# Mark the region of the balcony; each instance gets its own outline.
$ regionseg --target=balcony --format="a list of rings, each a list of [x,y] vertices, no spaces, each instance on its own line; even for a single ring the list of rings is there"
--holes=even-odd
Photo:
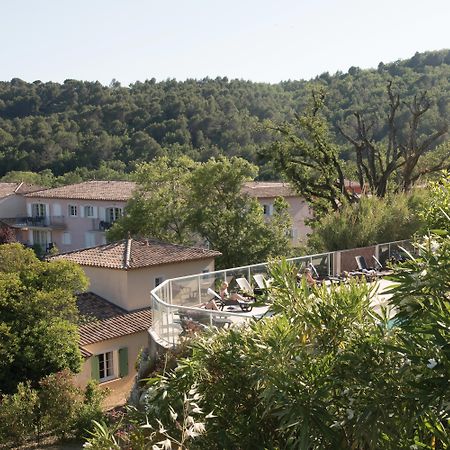
[[[113,223],[98,219],[91,219],[92,221],[91,229],[90,231],[104,232],[110,229],[113,224]]]
[[[28,228],[47,228],[51,230],[62,230],[66,229],[66,224],[64,216],[31,216],[27,217],[21,217],[6,219],[2,219],[5,221],[11,226],[15,228],[19,228],[23,229]]]
[[[177,345],[186,332],[183,317],[196,318],[190,322],[196,322],[202,327],[232,327],[253,319],[258,319],[271,313],[269,307],[259,305],[247,312],[243,311],[238,307],[218,311],[201,308],[200,305],[207,303],[212,297],[211,290],[218,292],[218,286],[224,281],[228,282],[230,290],[236,289],[236,279],[244,276],[251,284],[255,275],[262,275],[267,278],[267,263],[252,265],[182,277],[166,280],[151,291],[152,326],[149,330],[151,341],[155,342],[157,347],[168,348]],[[377,259],[384,266],[389,259],[401,260],[405,256],[404,248],[414,254],[414,249],[409,240],[379,244],[368,247],[311,255],[287,259],[299,269],[313,265],[317,277],[324,279],[338,275],[345,271],[357,270],[355,256],[363,255],[370,261]],[[381,305],[384,297],[380,295],[375,299],[376,305]],[[385,287],[380,280],[380,293]]]

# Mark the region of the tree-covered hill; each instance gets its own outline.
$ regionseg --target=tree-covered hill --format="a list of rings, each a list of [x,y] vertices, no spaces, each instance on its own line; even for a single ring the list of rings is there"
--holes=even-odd
[[[314,87],[323,86],[327,90],[326,112],[333,126],[350,121],[354,111],[360,111],[371,116],[376,140],[382,139],[388,131],[381,124],[387,110],[386,87],[389,80],[393,80],[393,87],[407,103],[416,94],[426,89],[433,104],[421,124],[424,132],[429,132],[441,124],[449,121],[450,75],[450,50],[417,53],[410,59],[387,64],[380,63],[377,69],[363,70],[352,66],[347,73],[322,74],[313,80],[289,81],[270,84],[223,78],[184,81],[168,80],[159,83],[153,79],[123,87],[113,79],[109,87],[96,82],[66,80],[63,84],[37,81],[28,83],[16,78],[8,82],[0,82],[0,176],[10,171],[39,171],[50,168],[57,176],[81,167],[95,169],[106,161],[122,161],[130,171],[136,162],[149,161],[158,155],[184,153],[198,161],[222,154],[242,156],[255,163],[259,149],[271,140],[263,125],[266,119],[276,122],[290,119],[305,107]],[[404,104],[404,114],[399,116],[399,127],[406,127],[407,108]],[[346,156],[344,139],[336,132],[336,138],[343,146],[343,156]]]

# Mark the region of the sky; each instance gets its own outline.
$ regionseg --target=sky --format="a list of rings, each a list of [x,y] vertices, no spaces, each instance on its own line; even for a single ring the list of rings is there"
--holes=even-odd
[[[108,85],[114,78],[125,86],[138,80],[175,78],[179,80],[219,76],[274,83],[289,79],[309,79],[324,72],[347,71],[349,67],[374,68],[381,61],[385,63],[413,56],[416,51],[437,50],[450,47],[450,0],[239,0],[218,1],[214,0],[4,0],[1,7],[0,46],[0,80],[6,81],[16,77],[29,81],[37,80],[62,82],[68,78],[95,81]]]

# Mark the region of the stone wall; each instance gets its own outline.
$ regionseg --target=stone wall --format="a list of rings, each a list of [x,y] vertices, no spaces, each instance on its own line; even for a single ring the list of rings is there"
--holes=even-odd
[[[369,268],[375,266],[373,256],[377,256],[376,250],[376,246],[368,246],[370,247],[355,248],[357,249],[344,250],[340,252],[340,268],[341,272],[346,271],[353,271],[358,269],[357,262],[356,264],[355,256],[362,256],[364,257]]]

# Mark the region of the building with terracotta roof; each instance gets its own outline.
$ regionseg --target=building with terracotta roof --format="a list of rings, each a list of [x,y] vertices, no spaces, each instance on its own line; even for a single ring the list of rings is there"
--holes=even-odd
[[[148,332],[152,319],[152,313],[150,308],[145,308],[129,312],[108,301],[92,292],[88,292],[77,295],[77,304],[82,323],[79,327],[80,339],[79,343],[84,362],[81,371],[75,377],[75,383],[83,388],[91,378],[101,382],[101,386],[113,389],[112,395],[108,398],[105,406],[115,406],[126,401],[134,381],[135,372],[134,367],[136,361],[142,348],[147,347]]]
[[[22,182],[0,182],[0,221],[2,225],[10,227],[13,230],[17,240],[23,242],[27,242],[27,234],[22,231],[22,228],[19,224],[24,221],[26,214],[26,201],[24,195],[31,192],[44,189],[40,186],[34,185]]]
[[[74,251],[52,256],[51,259],[66,259],[80,264],[85,273],[90,280],[90,289],[94,292],[127,311],[148,307],[150,303],[150,291],[164,280],[197,273],[214,271],[214,259],[222,253],[202,248],[182,246],[149,239],[125,239],[116,242]]]
[[[64,253],[49,257],[52,260],[69,260],[80,264],[90,281],[90,292],[78,295],[78,307],[83,320],[79,328],[80,346],[84,359],[81,372],[75,376],[75,382],[82,387],[91,379],[95,379],[113,391],[109,404],[112,406],[124,400],[129,392],[135,376],[135,362],[140,351],[148,346],[148,330],[151,324],[150,293],[153,288],[167,279],[213,271],[215,257],[221,253],[201,248],[182,246],[149,239],[133,239],[129,238],[112,243]],[[195,295],[192,290],[185,295]],[[176,293],[176,286],[171,287]]]
[[[312,212],[307,203],[288,183],[283,182],[257,181],[244,183],[242,191],[248,195],[257,199],[263,208],[266,219],[269,220],[274,211],[274,202],[277,197],[282,197],[288,204],[288,212],[292,220],[291,239],[292,246],[298,245],[306,240],[307,236],[311,231],[310,227],[305,224],[305,220],[312,218]]]
[[[25,195],[26,203],[26,220],[18,224],[27,234],[27,243],[31,245],[39,244],[44,250],[54,244],[62,252],[93,246],[106,243],[105,232],[123,213],[126,203],[131,197],[136,185],[132,182],[124,181],[88,181],[85,182],[32,192]]]

